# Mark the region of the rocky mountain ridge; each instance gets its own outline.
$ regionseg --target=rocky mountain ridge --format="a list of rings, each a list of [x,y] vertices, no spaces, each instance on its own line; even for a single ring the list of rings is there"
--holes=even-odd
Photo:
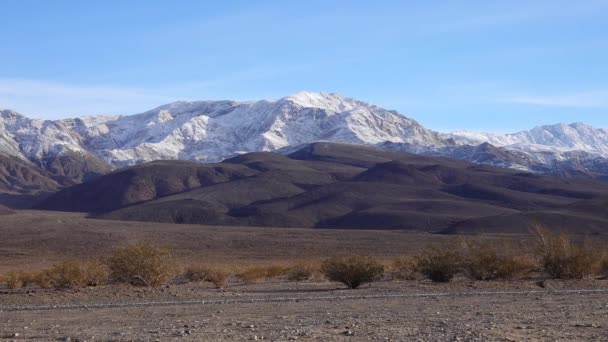
[[[490,165],[565,176],[608,177],[608,131],[580,124],[545,126],[536,128],[530,131],[504,135],[464,132],[442,134],[423,127],[416,121],[397,112],[336,94],[301,92],[276,100],[266,100],[247,102],[223,101],[183,101],[171,103],[140,114],[125,116],[97,116],[56,120],[35,120],[9,110],[0,111],[0,154],[15,157],[46,170],[53,176],[67,177],[77,183],[113,169],[158,160],[185,160],[201,162],[216,162],[247,152],[291,150],[295,147],[319,141],[327,141],[372,145],[414,153],[450,157]]]

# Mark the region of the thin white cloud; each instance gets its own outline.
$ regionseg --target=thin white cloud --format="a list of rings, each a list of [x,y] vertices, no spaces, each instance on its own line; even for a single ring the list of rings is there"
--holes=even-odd
[[[48,119],[79,116],[93,114],[123,114],[132,113],[149,109],[151,104],[159,105],[175,100],[175,98],[140,89],[116,86],[82,85],[65,84],[38,80],[18,79],[0,79],[0,108],[13,109],[29,116]]]
[[[0,109],[11,109],[33,118],[52,119],[102,114],[119,114],[123,115],[139,113],[167,103],[179,100],[206,100],[221,99],[250,100],[266,96],[258,89],[252,89],[251,85],[263,80],[267,81],[296,72],[302,72],[306,66],[299,65],[291,66],[270,66],[260,65],[237,71],[209,80],[154,84],[144,88],[109,85],[81,84],[71,84],[41,80],[27,79],[0,78]],[[250,98],[253,94],[259,97]]]
[[[544,106],[567,107],[592,108],[608,108],[608,90],[598,90],[596,91],[582,92],[578,93],[557,95],[539,96],[534,95],[530,96],[526,95],[513,97],[508,102],[520,104],[524,104]]]

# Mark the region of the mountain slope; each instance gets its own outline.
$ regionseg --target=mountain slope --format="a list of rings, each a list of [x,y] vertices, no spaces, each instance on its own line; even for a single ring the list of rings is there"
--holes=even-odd
[[[458,143],[472,146],[480,144],[491,144],[504,150],[521,156],[525,156],[526,160],[512,163],[522,168],[526,168],[532,171],[548,173],[563,176],[575,176],[608,179],[608,130],[595,128],[581,123],[575,123],[568,125],[560,124],[537,127],[529,131],[524,131],[512,134],[497,134],[479,133],[460,131],[447,135]]]
[[[536,127],[529,131],[524,131],[512,134],[502,134],[504,135],[481,133],[476,133],[463,131],[451,133],[453,137],[464,139],[473,144],[477,144],[483,142],[487,142],[493,145],[503,147],[509,147],[529,152],[546,151],[560,152],[577,151],[582,151],[604,157],[608,157],[608,130],[595,128],[581,123],[574,123],[569,125],[561,124],[542,126]]]
[[[30,161],[52,174],[78,182],[106,173],[112,168],[118,168],[159,160],[186,160],[200,162],[216,162],[247,152],[271,151],[292,152],[304,145],[319,141],[343,142],[369,145],[413,153],[451,157],[483,164],[570,177],[608,178],[608,131],[580,124],[544,126],[529,131],[506,135],[461,132],[445,135],[427,129],[414,120],[391,110],[336,94],[301,92],[278,100],[266,100],[247,102],[223,101],[182,101],[168,104],[140,114],[128,116],[98,116],[58,120],[32,120],[10,110],[0,111],[0,153]]]
[[[40,204],[37,208],[71,211],[85,211],[105,219],[257,226],[375,229],[411,229],[438,232],[466,232],[479,226],[479,222],[492,221],[492,232],[513,232],[536,222],[553,223],[564,217],[579,217],[580,223],[569,228],[583,227],[579,232],[608,232],[608,222],[601,199],[608,191],[608,183],[585,179],[564,179],[475,164],[449,158],[424,156],[360,145],[337,143],[313,143],[287,155],[263,152],[245,154],[214,164],[200,164],[184,162],[154,162],[123,169],[59,192]],[[195,173],[199,181],[184,187],[184,179],[191,179]],[[516,227],[510,225],[515,221],[527,223]]]
[[[8,139],[4,153],[17,155],[19,150],[23,158],[39,159],[66,152],[90,153],[117,167],[164,159],[182,159],[196,161],[218,161],[243,152],[268,151],[323,140],[370,144],[375,144],[387,141],[406,143],[416,146],[443,146],[447,142],[438,134],[426,129],[413,120],[391,111],[359,101],[332,94],[302,92],[274,101],[241,102],[217,101],[175,102],[141,114],[121,117],[107,116],[51,121],[31,120],[11,111],[2,111],[1,129],[6,130]]]

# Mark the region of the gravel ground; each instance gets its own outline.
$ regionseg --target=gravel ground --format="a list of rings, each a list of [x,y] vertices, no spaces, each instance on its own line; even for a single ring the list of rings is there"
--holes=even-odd
[[[604,281],[548,281],[542,289],[533,280],[510,283],[496,282],[472,282],[461,280],[451,284],[434,284],[427,282],[383,282],[365,286],[358,290],[345,290],[333,283],[322,282],[300,283],[274,282],[250,285],[234,285],[223,291],[214,289],[205,284],[182,284],[156,290],[111,286],[87,289],[75,293],[36,290],[28,292],[0,291],[0,336],[8,340],[135,341],[210,341],[259,340],[282,341],[297,340],[340,341],[519,341],[526,340],[597,341],[608,340],[608,283]]]

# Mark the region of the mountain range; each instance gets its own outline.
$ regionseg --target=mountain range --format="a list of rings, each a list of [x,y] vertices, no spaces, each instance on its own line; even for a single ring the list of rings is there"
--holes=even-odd
[[[275,151],[286,154],[313,142],[323,141],[370,145],[382,148],[432,156],[450,157],[476,163],[552,175],[608,179],[608,131],[580,124],[544,126],[513,134],[491,134],[459,131],[447,134],[432,131],[400,113],[336,94],[302,92],[277,100],[265,100],[249,102],[221,101],[174,102],[140,114],[125,116],[108,115],[56,120],[34,120],[10,110],[0,110],[0,192],[12,194],[21,194],[39,191],[52,192],[58,189],[92,179],[111,170],[158,160],[183,160],[199,162],[216,162],[248,152]]]
[[[230,226],[417,230],[437,233],[529,233],[537,223],[558,230],[581,234],[608,234],[608,182],[584,178],[563,178],[477,164],[450,158],[427,156],[383,149],[375,146],[329,142],[318,142],[305,145],[288,154],[268,152],[251,152],[226,159],[218,163],[199,163],[187,161],[156,161],[123,168],[80,184],[58,191],[36,205],[35,209],[84,212],[94,218]]]

